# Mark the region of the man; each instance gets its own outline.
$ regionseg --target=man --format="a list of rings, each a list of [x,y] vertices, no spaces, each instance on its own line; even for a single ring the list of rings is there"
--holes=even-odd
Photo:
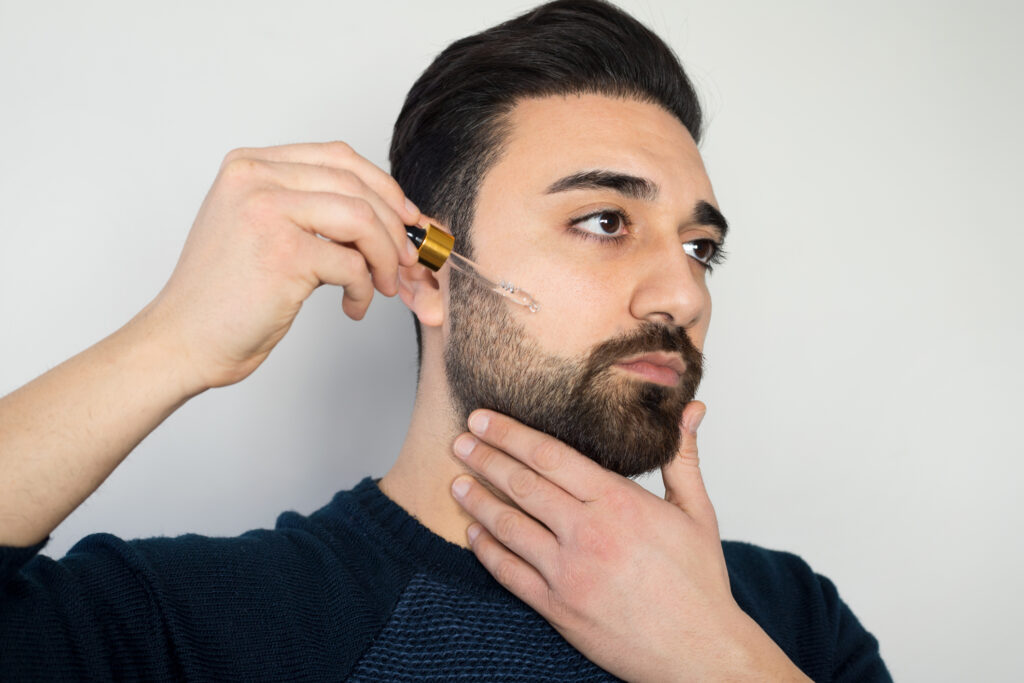
[[[447,48],[413,86],[396,124],[391,156],[393,179],[341,143],[236,150],[227,156],[167,285],[139,315],[111,336],[0,402],[0,549],[2,673],[11,678],[191,678],[407,680],[420,678],[627,680],[889,680],[876,645],[830,584],[795,556],[722,540],[697,466],[696,431],[705,407],[694,400],[711,309],[705,274],[719,259],[727,230],[697,150],[702,116],[690,83],[667,46],[627,15],[596,0],[555,2]],[[196,393],[243,380],[267,357],[313,289],[324,283],[344,286],[343,309],[362,319],[375,290],[400,296],[415,316],[422,361],[409,433],[394,467],[380,480],[367,479],[308,517],[286,512],[276,527],[225,540],[188,536],[127,542],[102,534],[85,538],[59,563],[37,555],[50,533],[158,423]],[[402,224],[426,224],[428,216],[448,228],[483,269],[527,289],[542,306],[533,314],[445,269],[436,274],[418,264]],[[667,499],[654,497],[626,477],[661,467]]]

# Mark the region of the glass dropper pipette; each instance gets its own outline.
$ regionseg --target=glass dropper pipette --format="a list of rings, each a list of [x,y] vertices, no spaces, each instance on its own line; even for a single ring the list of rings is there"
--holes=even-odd
[[[476,264],[453,250],[454,242],[453,236],[429,223],[425,228],[417,226],[406,226],[406,234],[418,249],[420,263],[436,272],[446,263],[467,276],[477,284],[518,304],[535,313],[539,310],[539,303],[529,294],[507,281],[495,282],[484,276]]]

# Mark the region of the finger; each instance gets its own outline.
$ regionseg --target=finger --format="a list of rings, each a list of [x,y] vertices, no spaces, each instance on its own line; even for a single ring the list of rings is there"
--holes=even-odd
[[[707,521],[714,518],[714,512],[702,478],[699,463],[696,429],[706,412],[706,407],[702,402],[693,401],[685,408],[681,425],[680,444],[674,457],[669,463],[662,467],[662,474],[665,487],[665,499],[679,507],[699,521]]]
[[[613,482],[609,473],[591,459],[579,453],[556,439],[524,425],[503,414],[487,410],[476,410],[469,417],[470,430],[478,437],[533,469],[577,499],[586,502],[598,499]]]
[[[375,283],[382,293],[391,296],[397,293],[398,261],[398,252],[371,205],[363,199],[330,193],[300,192],[289,190],[270,191],[284,214],[296,224],[310,232],[314,232],[341,244],[352,244],[366,260]]]
[[[458,436],[454,444],[454,451],[471,469],[485,478],[528,514],[548,527],[559,538],[566,538],[569,530],[568,522],[579,513],[580,502],[565,491],[516,459],[468,434]]]
[[[379,195],[390,205],[406,224],[416,224],[420,219],[420,211],[406,196],[394,178],[374,164],[360,155],[350,146],[343,142],[336,141],[325,143],[302,143],[260,148],[241,148],[231,151],[225,158],[225,165],[235,159],[263,159],[269,161],[309,164],[348,169],[355,172]]]
[[[558,557],[559,545],[552,532],[524,513],[503,502],[470,476],[462,475],[453,482],[452,493],[461,506],[506,548],[527,562],[543,576],[548,572]]]
[[[265,160],[248,160],[252,167],[250,172],[257,174],[266,182],[272,186],[303,192],[332,193],[362,199],[368,202],[393,241],[403,263],[411,265],[417,262],[416,251],[406,234],[404,221],[389,204],[356,173],[348,169],[290,162],[277,162]]]
[[[314,242],[311,251],[312,272],[320,283],[344,287],[342,307],[347,316],[355,320],[362,320],[372,300],[374,288],[366,262],[362,255],[354,249],[311,236],[308,238]]]
[[[473,552],[481,563],[496,580],[501,585],[543,616],[543,609],[546,603],[545,597],[549,594],[549,586],[542,575],[528,563],[507,549],[480,525],[473,525],[470,529],[479,531],[474,537],[470,535],[470,542]]]

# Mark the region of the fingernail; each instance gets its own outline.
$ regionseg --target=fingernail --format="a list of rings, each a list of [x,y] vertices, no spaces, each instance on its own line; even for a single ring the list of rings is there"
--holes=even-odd
[[[409,198],[405,198],[405,205],[407,210],[409,214],[416,215],[420,213],[418,208]]]
[[[463,435],[456,439],[454,446],[455,453],[460,457],[464,459],[474,450],[478,440],[471,436]]]
[[[468,478],[460,477],[453,482],[452,487],[452,491],[455,496],[460,499],[465,496],[470,487],[470,483]]]
[[[489,418],[484,413],[474,413],[469,419],[469,426],[472,431],[477,434],[481,434],[485,432],[489,422]]]
[[[688,418],[689,422],[687,425],[687,430],[695,434],[701,423],[704,417],[705,413],[702,412]]]
[[[481,526],[478,524],[473,524],[468,527],[467,531],[467,535],[471,544],[474,542],[478,536],[481,530]]]

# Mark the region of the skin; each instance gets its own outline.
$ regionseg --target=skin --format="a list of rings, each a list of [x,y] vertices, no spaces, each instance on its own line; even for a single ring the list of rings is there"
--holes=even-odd
[[[424,363],[412,423],[399,459],[380,483],[382,490],[438,534],[473,551],[499,582],[546,618],[567,640],[602,667],[628,680],[808,680],[732,598],[715,515],[700,475],[695,430],[707,408],[697,401],[687,406],[679,454],[663,471],[667,499],[657,498],[630,480],[602,468],[556,440],[491,411],[474,411],[467,426],[453,421],[448,388],[439,357],[447,337],[447,278],[403,268],[399,293],[423,324]],[[712,311],[705,266],[683,251],[682,242],[718,236],[715,228],[690,222],[698,199],[718,206],[694,140],[676,118],[655,105],[592,95],[523,100],[512,113],[512,132],[499,162],[489,171],[480,188],[473,231],[477,262],[487,271],[519,284],[543,304],[540,314],[509,308],[545,353],[576,357],[609,338],[646,321],[682,326],[698,349],[702,350]],[[574,190],[553,195],[544,190],[563,176],[597,167],[650,179],[662,189],[655,200],[631,199],[609,189]],[[567,229],[570,220],[599,208],[623,209],[631,216],[630,238],[617,245],[580,240]],[[639,381],[623,371],[623,381]]]
[[[684,253],[681,242],[717,236],[710,226],[688,225],[695,202],[703,199],[717,206],[702,160],[690,134],[675,117],[654,105],[587,94],[581,97],[523,100],[513,112],[511,134],[502,157],[481,182],[473,230],[476,260],[485,272],[519,284],[541,302],[542,311],[535,314],[511,305],[508,310],[545,352],[572,358],[597,344],[646,320],[684,326],[697,349],[702,349],[712,313],[704,266]],[[423,364],[410,429],[396,464],[383,478],[380,488],[447,540],[466,546],[465,529],[472,520],[448,495],[448,485],[465,467],[451,455],[451,444],[466,425],[453,423],[441,355],[447,336],[447,276],[418,267],[400,269],[400,297],[418,315],[423,331]],[[610,190],[580,190],[552,195],[544,193],[550,183],[568,174],[595,168],[612,169],[651,179],[663,189],[657,202],[632,201]],[[565,229],[567,220],[603,207],[625,209],[639,229],[622,247],[582,240]],[[430,458],[425,453],[448,453]]]
[[[472,549],[487,568],[593,661],[625,678],[638,680],[801,679],[801,675],[764,633],[731,602],[713,511],[700,482],[693,428],[705,407],[695,401],[684,413],[692,431],[665,475],[669,501],[661,500],[551,439],[497,414],[473,437],[480,440],[463,461],[453,448],[466,426],[453,419],[441,360],[447,314],[447,280],[416,264],[401,225],[425,222],[392,178],[344,144],[336,142],[234,150],[227,155],[193,225],[176,268],[159,294],[123,328],[0,400],[0,545],[29,546],[42,540],[104,481],[141,440],[182,404],[203,391],[241,381],[258,367],[288,330],[305,299],[322,284],[344,287],[343,311],[357,321],[364,316],[375,290],[392,297],[397,291],[424,325],[424,364],[408,435],[396,465],[381,482],[382,490],[440,536]],[[545,350],[572,356],[644,319],[682,325],[701,349],[711,312],[702,267],[681,251],[680,242],[710,236],[711,228],[686,224],[695,200],[715,200],[693,141],[677,121],[653,105],[588,96],[523,102],[516,110],[508,153],[484,180],[475,227],[480,265],[526,287],[543,303],[542,314],[514,313]],[[551,175],[597,164],[651,178],[663,188],[659,199],[644,206],[590,191],[540,197]],[[621,248],[583,242],[560,231],[568,213],[614,200],[631,212],[639,229]],[[452,496],[452,480],[471,470],[495,492],[473,482],[460,500]],[[540,537],[523,511],[550,525],[555,536]],[[470,545],[467,530],[477,519],[484,528]]]

